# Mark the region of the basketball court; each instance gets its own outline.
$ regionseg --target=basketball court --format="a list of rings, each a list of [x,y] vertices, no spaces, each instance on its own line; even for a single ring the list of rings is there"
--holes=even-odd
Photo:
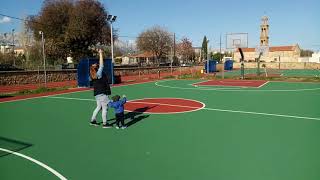
[[[228,180],[233,179],[244,180],[283,179],[298,180],[302,179],[315,180],[320,176],[318,169],[320,160],[318,153],[320,149],[319,135],[320,129],[319,97],[320,83],[306,83],[222,80],[218,81],[182,80],[164,80],[160,81],[113,87],[112,94],[126,94],[129,100],[125,107],[125,122],[129,128],[122,130],[114,128],[106,129],[89,125],[89,120],[96,103],[91,90],[0,103],[1,122],[0,131],[0,179],[143,179],[213,179]],[[111,124],[115,122],[113,109],[108,111],[108,119]]]

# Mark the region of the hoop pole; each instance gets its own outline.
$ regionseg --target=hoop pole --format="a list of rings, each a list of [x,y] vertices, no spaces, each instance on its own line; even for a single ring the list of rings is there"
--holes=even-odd
[[[238,48],[239,51],[241,56],[240,63],[241,61],[241,79],[244,79],[244,55],[242,49],[243,48]]]
[[[260,76],[260,59],[262,55],[262,51],[261,53],[260,51],[259,56],[257,59],[257,76]]]

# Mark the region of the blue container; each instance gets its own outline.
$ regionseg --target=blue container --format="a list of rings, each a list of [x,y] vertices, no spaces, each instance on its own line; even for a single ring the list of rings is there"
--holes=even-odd
[[[218,61],[214,60],[209,60],[209,73],[216,72],[216,65]],[[205,61],[205,71],[207,74],[207,65],[208,65],[207,61]]]
[[[80,61],[77,68],[78,82],[78,87],[91,87],[90,78],[90,67],[92,64],[99,63],[99,60],[95,58],[87,58],[80,60]],[[111,79],[113,73],[110,71],[113,69],[112,66],[112,60],[110,59],[104,59],[104,67],[103,72],[106,73],[110,80],[111,81],[112,77]]]
[[[233,68],[233,61],[231,60],[226,60],[224,65],[224,69],[227,70],[232,70]]]

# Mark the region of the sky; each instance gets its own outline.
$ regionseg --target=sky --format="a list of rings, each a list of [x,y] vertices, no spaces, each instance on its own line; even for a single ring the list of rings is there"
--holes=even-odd
[[[169,31],[176,34],[177,41],[185,37],[189,39],[193,42],[193,46],[201,46],[203,38],[206,35],[209,40],[209,47],[216,48],[220,46],[219,42],[221,34],[222,40],[222,48],[226,47],[225,38],[226,33],[248,33],[249,47],[256,47],[259,43],[261,17],[265,15],[269,17],[270,31],[269,29],[270,46],[291,45],[298,44],[302,49],[320,50],[320,13],[319,9],[320,5],[320,0],[269,0],[265,1],[253,0],[252,1],[246,0],[186,0],[99,0],[110,14],[117,16],[117,21],[112,25],[117,30],[121,40],[126,41],[133,41],[140,33],[148,28],[158,25],[165,28]],[[0,14],[23,18],[29,15],[37,15],[41,8],[43,0],[3,0],[1,3]],[[21,21],[0,16],[0,33],[11,32],[12,28],[18,33],[21,29]]]

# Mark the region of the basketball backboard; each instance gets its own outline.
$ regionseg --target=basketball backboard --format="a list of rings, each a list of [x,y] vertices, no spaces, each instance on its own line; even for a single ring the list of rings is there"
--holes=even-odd
[[[226,36],[226,49],[235,50],[238,48],[247,48],[248,46],[248,33],[227,33]]]

